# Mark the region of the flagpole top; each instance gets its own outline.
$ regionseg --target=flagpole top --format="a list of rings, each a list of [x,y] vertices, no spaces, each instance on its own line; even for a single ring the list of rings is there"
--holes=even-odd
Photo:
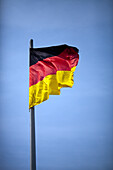
[[[30,39],[30,48],[33,48],[33,39]]]

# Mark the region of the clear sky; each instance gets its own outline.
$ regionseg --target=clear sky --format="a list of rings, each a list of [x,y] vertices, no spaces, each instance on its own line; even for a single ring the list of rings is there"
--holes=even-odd
[[[61,89],[61,96],[50,96],[50,99],[35,107],[36,113],[36,152],[37,156],[36,160],[37,164],[37,170],[113,170],[113,164],[113,92],[113,34],[113,0],[19,0],[1,0],[0,3],[0,170],[29,170],[30,164],[30,114],[28,109],[29,97],[29,42],[31,38],[34,40],[34,47],[43,47],[55,45],[66,44],[79,48],[80,59],[74,75],[74,86],[71,88],[67,88]]]

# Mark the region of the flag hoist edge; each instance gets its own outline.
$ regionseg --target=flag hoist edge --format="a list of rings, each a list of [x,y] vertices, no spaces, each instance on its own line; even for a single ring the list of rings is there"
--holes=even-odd
[[[79,58],[78,49],[75,47],[70,46],[63,44],[65,45],[54,46],[42,48],[31,48],[30,51],[30,57],[29,76],[29,108],[30,108],[41,103],[49,98],[49,95],[60,95],[60,89],[63,87],[72,87],[74,83],[73,78],[73,74],[78,63]]]

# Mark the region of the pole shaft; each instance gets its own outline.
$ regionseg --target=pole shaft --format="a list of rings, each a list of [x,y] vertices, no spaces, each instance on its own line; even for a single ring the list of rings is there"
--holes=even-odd
[[[30,107],[30,170],[36,170],[36,156],[35,141],[35,110],[33,106],[31,109]],[[30,48],[34,48],[33,47],[33,41],[31,38],[30,43]],[[30,57],[30,49],[29,50],[29,59]],[[29,60],[30,62],[30,59]]]

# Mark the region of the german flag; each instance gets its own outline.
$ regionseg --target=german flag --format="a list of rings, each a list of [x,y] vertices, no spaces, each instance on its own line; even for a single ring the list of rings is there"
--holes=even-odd
[[[73,74],[78,63],[79,58],[78,49],[75,47],[70,46],[63,44],[65,45],[54,46],[42,48],[31,48],[30,51],[30,58],[29,77],[29,108],[30,108],[41,103],[49,98],[49,95],[60,95],[60,89],[63,87],[72,87],[74,83],[73,80]]]

